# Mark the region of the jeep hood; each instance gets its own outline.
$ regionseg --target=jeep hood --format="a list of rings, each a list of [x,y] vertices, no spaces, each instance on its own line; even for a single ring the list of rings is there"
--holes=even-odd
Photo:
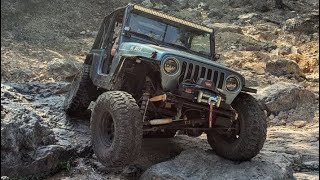
[[[138,56],[142,57],[151,58],[156,51],[156,55],[153,59],[160,61],[162,60],[164,56],[172,55],[173,56],[177,57],[181,57],[189,59],[192,61],[197,61],[209,65],[207,66],[212,66],[232,72],[237,75],[244,79],[242,75],[232,69],[231,69],[213,61],[209,59],[196,55],[183,51],[167,47],[159,46],[151,44],[147,44],[132,42],[124,42],[120,45],[118,54],[122,56]]]

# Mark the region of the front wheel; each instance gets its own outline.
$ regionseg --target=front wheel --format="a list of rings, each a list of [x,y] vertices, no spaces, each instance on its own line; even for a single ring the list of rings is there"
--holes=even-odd
[[[99,161],[108,167],[122,167],[131,163],[138,155],[140,151],[142,140],[142,135],[143,131],[142,126],[142,119],[139,110],[139,108],[134,98],[128,93],[120,91],[109,91],[100,95],[95,103],[91,116],[91,127],[93,149]]]
[[[260,108],[257,102],[251,95],[244,93],[240,93],[231,105],[237,112],[239,117],[235,121],[233,125],[232,130],[221,132],[223,131],[211,131],[207,132],[207,139],[211,147],[213,148],[217,155],[224,157],[224,158],[236,161],[244,161],[249,160],[257,155],[261,150],[266,139],[267,126],[266,119],[264,113]]]

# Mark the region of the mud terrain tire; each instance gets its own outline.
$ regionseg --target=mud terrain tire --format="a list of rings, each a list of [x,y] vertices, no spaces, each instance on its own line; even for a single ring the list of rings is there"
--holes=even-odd
[[[107,167],[122,167],[131,163],[139,155],[141,147],[143,131],[142,126],[142,120],[138,105],[136,103],[135,99],[128,93],[121,91],[109,91],[100,95],[96,101],[91,116],[91,122],[90,129],[91,127],[93,149],[99,161]]]
[[[177,131],[171,130],[165,130],[164,132],[158,131],[152,132],[148,132],[142,136],[144,137],[142,138],[173,138],[175,136],[176,132]]]
[[[99,95],[97,89],[93,84],[91,79],[89,75],[90,71],[90,65],[84,64],[83,67],[82,72],[76,77],[75,78],[72,83],[70,89],[65,98],[64,104],[64,108],[66,113],[71,116],[80,116],[86,114],[84,113],[89,111],[87,109],[91,101],[94,101],[97,96]]]
[[[239,123],[240,131],[237,138],[227,139],[225,135],[220,134],[215,131],[207,132],[207,138],[210,145],[216,153],[218,155],[230,160],[239,161],[244,161],[249,160],[258,154],[260,150],[261,150],[266,139],[267,127],[266,119],[264,113],[260,108],[257,102],[251,95],[244,93],[240,93],[237,97],[232,104],[233,108],[238,112],[238,119]]]

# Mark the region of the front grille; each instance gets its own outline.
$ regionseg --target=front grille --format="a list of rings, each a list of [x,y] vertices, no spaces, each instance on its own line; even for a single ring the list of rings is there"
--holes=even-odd
[[[182,66],[181,73],[179,79],[179,83],[186,80],[191,80],[189,81],[196,82],[199,78],[203,78],[208,80],[212,80],[212,81],[216,86],[217,87],[221,89],[223,86],[225,75],[223,72],[219,72],[218,70],[210,69],[206,67],[202,66],[192,63],[184,61],[182,62]]]

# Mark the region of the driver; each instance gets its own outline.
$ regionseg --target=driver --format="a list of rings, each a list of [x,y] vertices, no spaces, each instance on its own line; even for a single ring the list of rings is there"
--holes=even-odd
[[[111,49],[111,56],[114,56],[116,53],[116,51],[119,45],[118,42],[119,44],[119,38],[118,36],[115,40]]]

